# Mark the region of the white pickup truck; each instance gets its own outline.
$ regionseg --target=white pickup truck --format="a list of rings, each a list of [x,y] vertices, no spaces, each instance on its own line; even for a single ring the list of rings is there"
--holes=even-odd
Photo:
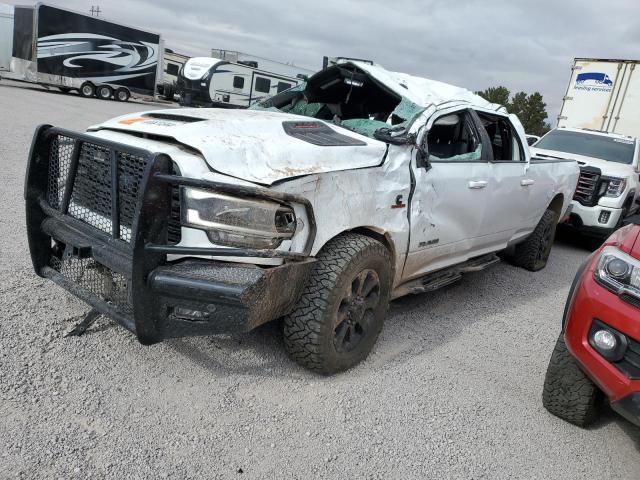
[[[532,150],[539,158],[560,157],[576,160],[580,166],[580,176],[571,207],[571,213],[566,223],[582,233],[605,238],[622,225],[624,219],[640,210],[640,143],[636,138],[624,135],[578,128],[570,128],[560,127],[549,132],[536,143]]]
[[[387,70],[370,62],[343,60],[316,73],[304,84],[281,93],[250,110],[186,109],[155,111],[116,118],[80,134],[44,125],[36,131],[30,155],[25,190],[29,244],[35,272],[64,287],[94,307],[76,333],[82,332],[99,313],[106,314],[136,334],[145,345],[172,337],[249,330],[275,318],[283,318],[285,345],[291,356],[304,367],[326,374],[347,369],[368,356],[381,330],[390,300],[401,295],[430,291],[455,281],[465,272],[479,270],[499,260],[496,254],[511,248],[512,262],[534,272],[546,266],[557,222],[566,214],[578,177],[577,162],[553,158],[531,158],[521,123],[504,109],[460,88]]]

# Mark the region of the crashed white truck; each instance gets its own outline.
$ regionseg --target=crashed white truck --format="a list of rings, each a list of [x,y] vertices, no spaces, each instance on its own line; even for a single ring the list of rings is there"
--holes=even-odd
[[[405,294],[430,291],[456,281],[465,272],[480,270],[498,260],[497,253],[509,250],[514,263],[534,272],[546,266],[557,222],[565,215],[579,176],[576,161],[531,158],[522,126],[516,117],[464,89],[383,69],[370,62],[344,60],[313,75],[306,83],[279,94],[249,110],[176,109],[121,116],[80,134],[48,126],[37,128],[31,149],[25,191],[29,243],[34,269],[94,307],[74,332],[81,333],[101,312],[135,333],[142,344],[151,344],[173,337],[245,331],[282,317],[286,349],[304,367],[326,374],[347,369],[367,357],[380,333],[390,300]]]

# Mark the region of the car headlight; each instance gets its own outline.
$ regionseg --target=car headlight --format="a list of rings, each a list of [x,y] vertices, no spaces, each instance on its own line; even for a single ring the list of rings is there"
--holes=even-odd
[[[623,178],[613,177],[607,177],[603,179],[603,186],[606,185],[606,191],[602,192],[606,197],[611,197],[615,198],[620,196],[624,191],[627,184],[627,180]]]
[[[626,254],[620,250],[614,247],[605,247],[598,262],[598,264],[595,274],[596,281],[614,293],[618,294],[626,291],[640,298],[640,261]]]
[[[239,198],[195,188],[182,187],[181,195],[182,201],[182,224],[205,231],[210,241],[219,245],[254,248],[277,248],[283,240],[292,238],[295,232],[297,223],[294,211],[291,207],[275,202],[253,199]]]

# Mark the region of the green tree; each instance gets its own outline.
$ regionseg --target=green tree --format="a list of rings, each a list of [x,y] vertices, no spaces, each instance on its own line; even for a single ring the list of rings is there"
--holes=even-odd
[[[546,111],[546,105],[541,94],[537,92],[530,94],[521,91],[512,96],[509,90],[502,85],[497,87],[491,87],[476,93],[490,102],[499,104],[505,106],[508,112],[517,115],[527,133],[537,135],[542,135],[551,129],[550,124],[546,122],[548,115]]]
[[[507,105],[509,102],[510,91],[506,87],[502,86],[496,87],[490,87],[483,91],[476,92],[476,94],[484,98],[489,102],[498,104],[503,105]]]

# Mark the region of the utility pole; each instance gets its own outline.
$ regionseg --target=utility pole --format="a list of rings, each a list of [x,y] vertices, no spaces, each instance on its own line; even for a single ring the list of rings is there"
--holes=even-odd
[[[99,15],[101,12],[100,7],[98,6],[92,6],[90,10],[91,15],[94,16],[99,17]]]

